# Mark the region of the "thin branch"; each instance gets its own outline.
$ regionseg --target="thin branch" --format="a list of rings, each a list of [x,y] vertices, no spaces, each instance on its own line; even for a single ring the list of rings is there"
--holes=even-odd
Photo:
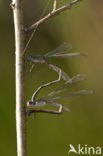
[[[69,9],[71,9],[72,5],[73,5],[83,0],[73,0],[73,1],[55,10],[55,9],[50,13],[35,23],[30,26],[31,27],[25,28],[25,32],[30,32],[34,30],[40,25],[43,23],[44,23],[48,20],[57,15],[58,15],[63,12]]]
[[[15,44],[16,50],[15,54],[16,66],[16,76],[15,74],[16,80],[16,123],[17,141],[17,155],[20,156],[27,156],[26,143],[26,118],[25,111],[26,113],[25,104],[25,97],[24,80],[24,60],[22,56],[23,51],[24,47],[24,45],[25,35],[23,30],[24,26],[23,21],[23,1],[21,0],[12,0],[12,2],[11,6],[13,10],[14,19],[15,37]]]

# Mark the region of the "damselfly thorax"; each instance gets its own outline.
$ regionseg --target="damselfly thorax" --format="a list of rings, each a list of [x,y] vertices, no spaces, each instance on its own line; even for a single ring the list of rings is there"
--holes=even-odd
[[[40,100],[33,101],[29,101],[27,102],[27,106],[30,108],[42,107],[46,105],[50,104],[50,102],[44,99],[38,99]]]
[[[46,63],[47,61],[46,62],[46,57],[41,55],[37,56],[33,56],[29,55],[28,60],[32,61],[34,63]]]

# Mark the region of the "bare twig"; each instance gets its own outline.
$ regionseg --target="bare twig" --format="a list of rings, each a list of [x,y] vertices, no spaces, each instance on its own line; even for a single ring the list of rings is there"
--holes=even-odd
[[[23,52],[22,56],[23,56],[28,46],[34,35],[38,27],[38,24],[30,36],[28,42],[27,40],[27,44],[26,44],[24,49]],[[48,1],[40,17],[40,20],[44,15],[50,2],[50,0],[48,0]],[[24,28],[24,30],[25,30],[25,29]]]
[[[26,113],[25,106],[25,100],[24,95],[25,97],[24,86],[24,61],[22,55],[24,47],[24,43],[25,35],[23,29],[24,28],[23,21],[23,1],[21,0],[12,0],[12,2],[11,6],[13,10],[14,18],[15,36],[15,44],[16,50],[15,54],[16,64],[16,97],[16,122],[17,140],[17,155],[20,156],[27,156],[26,143],[26,118],[25,111]]]
[[[72,6],[73,5],[77,3],[78,2],[83,1],[81,0],[73,0],[73,1],[55,10],[54,8],[53,11],[38,21],[30,26],[31,27],[25,28],[25,32],[31,32],[31,31],[36,29],[37,27],[43,23],[44,23],[48,20],[57,15],[58,15],[64,11],[65,11],[71,8]]]

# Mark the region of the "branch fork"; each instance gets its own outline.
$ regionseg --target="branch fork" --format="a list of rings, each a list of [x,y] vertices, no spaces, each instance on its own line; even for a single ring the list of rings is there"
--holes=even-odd
[[[40,25],[43,23],[45,23],[45,22],[53,17],[54,17],[63,12],[67,10],[71,9],[72,5],[77,4],[75,3],[79,2],[83,0],[73,0],[72,2],[68,3],[65,5],[59,8],[57,8],[57,0],[54,0],[53,9],[54,10],[47,15],[38,21],[27,28],[25,28],[25,32],[28,33],[34,30]]]

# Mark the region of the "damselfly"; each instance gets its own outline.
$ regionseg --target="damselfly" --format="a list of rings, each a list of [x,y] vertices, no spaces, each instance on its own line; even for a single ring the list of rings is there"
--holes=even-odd
[[[61,99],[66,99],[68,98],[80,96],[90,94],[93,92],[89,90],[82,90],[74,92],[64,96],[54,96],[64,91],[69,90],[72,86],[85,79],[85,75],[83,74],[79,74],[75,76],[70,80],[68,81],[62,86],[58,88],[54,91],[49,93],[46,97],[42,98],[41,98],[37,100],[36,99],[37,94],[39,93],[41,89],[48,86],[60,81],[61,77],[61,73],[60,71],[59,78],[57,80],[50,82],[39,87],[34,93],[31,100],[27,102],[27,106],[29,110],[27,112],[28,115],[32,114],[30,113],[41,112],[48,113],[57,114],[61,114],[63,110],[68,111],[69,111],[69,108],[66,107],[61,103],[55,101]],[[47,106],[45,105],[50,105],[54,106],[59,107],[59,110],[58,111],[54,110],[48,110],[40,109],[36,109],[44,106]]]
[[[28,58],[28,60],[32,62],[32,66],[30,70],[31,72],[35,64],[36,63],[44,63],[48,65],[49,67],[50,68],[55,71],[59,74],[60,68],[57,66],[53,64],[48,61],[48,58],[68,58],[81,57],[85,56],[85,55],[78,52],[72,53],[68,53],[69,50],[72,49],[72,45],[67,43],[64,43],[52,51],[49,52],[42,56],[42,55],[37,56],[33,56],[29,55]],[[66,81],[70,80],[70,78],[62,69],[61,71],[61,75],[62,79],[64,79]]]

